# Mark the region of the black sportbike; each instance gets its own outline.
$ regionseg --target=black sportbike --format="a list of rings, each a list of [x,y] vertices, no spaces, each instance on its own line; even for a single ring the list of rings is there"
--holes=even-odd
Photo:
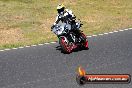
[[[74,49],[78,48],[78,47],[82,49],[88,49],[88,41],[86,36],[83,32],[83,31],[80,30],[80,28],[82,25],[80,21],[77,21],[75,26],[76,26],[75,28],[77,29],[71,29],[71,25],[70,24],[62,23],[54,25],[54,28],[53,26],[52,30],[57,36],[59,40],[59,43],[61,47],[63,52],[67,53],[71,53]]]

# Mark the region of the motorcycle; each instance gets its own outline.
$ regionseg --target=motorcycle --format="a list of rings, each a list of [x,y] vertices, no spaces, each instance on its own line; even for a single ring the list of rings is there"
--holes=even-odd
[[[57,36],[59,40],[59,43],[61,47],[63,52],[66,53],[71,53],[74,49],[79,48],[84,49],[88,49],[88,41],[86,36],[83,32],[83,31],[80,30],[80,29],[83,24],[82,25],[80,21],[77,21],[75,25],[76,27],[76,29],[72,29],[70,24],[63,23],[54,25],[54,26],[51,31],[53,31]]]

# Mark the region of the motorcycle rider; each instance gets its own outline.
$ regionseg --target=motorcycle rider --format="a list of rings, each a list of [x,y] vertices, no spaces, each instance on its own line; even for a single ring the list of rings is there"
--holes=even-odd
[[[71,10],[67,9],[64,8],[66,7],[62,4],[60,4],[57,6],[57,10],[58,14],[57,13],[56,22],[55,20],[53,27],[56,23],[57,25],[60,21],[66,23],[73,24],[75,21],[76,16],[73,14]]]
[[[77,30],[76,21],[75,23],[76,17],[71,10],[64,8],[66,7],[62,4],[59,4],[57,7],[57,11],[58,13],[56,19],[56,20],[51,28],[52,30],[56,24],[58,24],[61,20],[62,24],[63,22],[68,24],[68,22],[71,26],[71,30],[76,34],[78,35],[75,37],[79,37],[79,31]]]

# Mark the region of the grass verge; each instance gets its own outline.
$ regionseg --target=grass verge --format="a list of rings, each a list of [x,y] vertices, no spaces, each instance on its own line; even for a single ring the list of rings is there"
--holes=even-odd
[[[77,17],[81,19],[84,25],[81,29],[88,35],[90,35],[102,33],[116,30],[125,28],[132,27],[132,5],[131,0],[80,0],[60,0],[62,1],[54,0],[0,0],[0,49],[17,47],[22,46],[35,44],[53,41],[57,40],[56,35],[53,34],[50,30],[50,28],[53,23],[55,19],[56,14],[56,6],[60,3],[64,3],[67,8],[72,9],[72,10]]]

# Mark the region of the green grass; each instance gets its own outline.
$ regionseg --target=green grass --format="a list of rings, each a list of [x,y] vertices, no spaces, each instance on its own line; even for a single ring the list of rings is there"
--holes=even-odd
[[[131,0],[67,0],[59,2],[58,0],[0,0],[0,49],[16,47],[27,45],[35,44],[53,41],[57,40],[56,35],[51,32],[50,28],[54,21],[56,16],[56,6],[60,3],[64,3],[67,8],[72,10],[77,17],[81,19],[84,25],[81,29],[88,35],[97,34],[110,31],[121,29],[125,28],[132,27],[132,5]],[[9,33],[16,29],[20,29],[12,32],[14,33]],[[2,34],[5,33],[4,35]]]

